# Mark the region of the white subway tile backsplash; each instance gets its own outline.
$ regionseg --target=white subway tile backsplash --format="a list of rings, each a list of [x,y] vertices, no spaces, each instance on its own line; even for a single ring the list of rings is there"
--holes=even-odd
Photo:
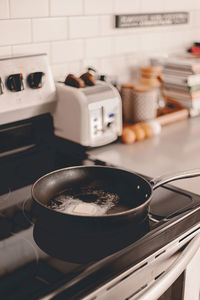
[[[114,35],[116,33],[115,24],[115,19],[113,15],[109,15],[105,16],[101,16],[100,19],[100,31],[101,35]]]
[[[187,48],[189,48],[194,41],[193,36],[191,36],[191,32],[190,31],[186,31],[185,33],[185,37],[184,41]]]
[[[188,2],[189,4],[190,0],[176,0],[178,1],[172,0],[166,0],[168,1],[164,1],[163,6],[164,10],[167,11],[173,12],[174,11],[187,11],[188,9]]]
[[[125,54],[138,51],[140,50],[140,35],[136,34],[135,35],[119,36],[114,38],[115,44],[115,53],[118,54]]]
[[[68,73],[69,73],[68,70],[68,65],[66,62],[65,64],[63,63],[61,64],[55,64],[55,65],[53,64],[51,69],[52,69],[53,76],[56,82],[57,81],[64,81],[65,79],[65,74]]]
[[[196,9],[197,10],[198,9],[199,11],[200,7],[200,1],[198,0],[193,0],[189,1],[192,5],[191,9],[195,10]]]
[[[66,77],[69,73],[71,73],[77,76],[80,76],[81,70],[81,63],[80,61],[76,61],[74,62],[65,63],[60,64],[56,64],[52,65],[53,76],[54,76],[55,81],[64,81]]]
[[[5,19],[9,18],[9,0],[1,0],[0,5],[0,19]]]
[[[169,40],[167,36],[168,36],[169,32],[160,33],[158,32],[153,32],[153,29],[152,32],[148,32],[147,34],[143,34],[141,37],[141,50],[147,53],[149,52],[147,51],[153,51],[153,50],[157,51],[162,50],[164,51],[166,47],[166,44],[169,44]]]
[[[32,24],[33,28],[33,40],[34,42],[47,41],[59,40],[63,40],[67,38],[67,22],[66,18],[42,18],[38,19],[33,19]]]
[[[101,72],[113,75],[117,73],[122,78],[130,77],[131,72],[137,68],[137,64],[141,64],[148,59],[148,57],[183,51],[190,47],[193,42],[199,40],[200,32],[200,0],[101,0],[0,0],[0,56],[40,53],[44,52],[48,53],[52,66],[55,78],[64,78],[68,72],[78,74],[87,70],[87,66],[92,66]],[[119,14],[164,12],[185,11],[189,11],[190,22],[184,25],[148,27],[136,28],[115,28],[115,15]]]
[[[196,39],[198,38],[196,37],[200,35],[196,33],[194,29],[188,29],[190,30],[186,30],[184,33],[184,40],[188,48],[194,43],[192,42],[198,41],[200,40]]]
[[[109,58],[105,58],[101,59],[101,67],[100,71],[104,74],[105,74],[111,77],[113,79],[111,80],[116,80],[119,82],[126,82],[129,80],[130,76],[128,68],[129,68],[128,63],[127,65],[126,57],[122,56],[114,56],[114,57],[107,59]]]
[[[114,0],[114,12],[118,14],[122,14],[139,13],[140,11],[140,0]],[[150,1],[152,0],[148,0]]]
[[[3,47],[0,47],[0,57],[6,57],[11,56],[12,52],[11,51],[11,46],[7,46]]]
[[[29,43],[31,40],[31,24],[30,20],[3,20],[1,21],[0,30],[0,45],[9,45],[25,43]]]
[[[102,36],[119,36],[133,34],[133,35],[138,32],[140,32],[141,35],[143,31],[144,33],[150,29],[147,27],[142,27],[138,28],[134,27],[130,28],[116,28],[115,25],[115,16],[113,15],[108,15],[104,16],[100,16],[100,32]]]
[[[112,14],[113,10],[113,0],[100,0],[102,1],[96,0],[85,0],[84,5],[84,13],[87,15],[94,14],[98,15],[99,14]]]
[[[50,0],[50,12],[52,16],[66,16],[79,15],[83,14],[83,0]]]
[[[80,60],[84,58],[83,53],[83,41],[81,40],[70,40],[68,41],[60,42],[56,42],[52,43],[52,62],[55,63],[62,63],[78,60]]]
[[[140,5],[141,13],[148,12],[148,13],[157,12],[163,12],[164,10],[164,1],[167,1],[165,0],[140,0]]]
[[[185,46],[185,42],[183,36],[179,34],[181,33],[179,31],[175,31],[171,32],[165,33],[165,35],[163,35],[163,44],[165,48],[165,49],[169,50],[173,50],[177,52],[177,51],[184,50]]]
[[[140,66],[144,66],[149,64],[149,59],[145,52],[145,55],[144,52],[141,51],[139,52],[127,55],[126,58],[127,70],[129,74],[129,78],[133,81],[138,81],[140,77],[140,73],[139,68]],[[151,54],[150,55],[151,57]]]
[[[98,58],[92,58],[90,59],[84,59],[81,66],[81,71],[82,73],[86,72],[88,67],[90,67],[97,71],[97,73],[99,73],[101,65],[100,63],[100,59]]]
[[[86,17],[70,17],[69,20],[69,38],[78,38],[91,37],[98,36],[99,34],[99,19],[97,16],[93,17],[94,16],[88,17],[84,16]]]
[[[23,0],[10,0],[10,7],[11,17],[14,18],[28,18],[37,17],[48,16],[49,11],[48,0]]]
[[[102,57],[109,56],[113,54],[113,38],[107,37],[103,38],[87,39],[86,38],[85,45],[86,49],[85,50],[85,57],[88,58]]]
[[[48,53],[46,54],[50,55],[50,47],[49,43],[37,43],[35,44],[31,44],[17,45],[12,47],[12,51],[13,55],[35,54],[42,53]]]
[[[115,67],[116,67],[115,65],[117,60],[117,64],[121,63],[121,59],[120,61],[119,57],[112,58],[108,57],[110,58],[102,58],[101,61],[100,73],[107,75],[116,75],[115,70],[116,72]],[[123,58],[122,65],[120,66],[123,66],[125,62],[125,58]]]
[[[81,61],[72,61],[74,62],[69,62],[68,65],[68,72],[63,75],[67,76],[69,74],[67,73],[72,73],[76,75],[76,76],[80,76],[81,74]]]
[[[200,30],[199,28],[193,27],[190,33],[192,39],[193,36],[193,42],[199,42]]]
[[[200,27],[200,10],[194,10],[196,11],[191,11],[190,16],[190,24],[193,26]]]

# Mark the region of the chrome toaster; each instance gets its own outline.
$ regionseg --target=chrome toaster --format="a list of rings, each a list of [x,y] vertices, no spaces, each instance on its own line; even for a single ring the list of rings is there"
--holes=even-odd
[[[87,147],[98,147],[112,142],[120,136],[122,131],[122,106],[120,94],[116,88],[110,84],[101,81],[97,81],[96,85],[82,88],[77,88],[65,85],[64,83],[59,83],[56,85],[57,97],[57,104],[53,118],[54,120],[55,135],[80,144]]]

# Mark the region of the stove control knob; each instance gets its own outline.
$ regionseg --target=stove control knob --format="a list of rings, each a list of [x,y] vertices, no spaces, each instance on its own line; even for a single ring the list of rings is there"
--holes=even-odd
[[[19,74],[13,74],[8,77],[6,83],[8,89],[13,92],[16,92],[24,90],[23,79],[23,77],[22,73],[17,73]]]
[[[4,87],[3,82],[0,76],[0,95],[4,94],[3,93],[3,91]]]
[[[29,84],[30,88],[37,89],[42,87],[42,79],[44,75],[44,73],[42,72],[33,72],[35,73],[30,73],[27,78],[28,86]]]

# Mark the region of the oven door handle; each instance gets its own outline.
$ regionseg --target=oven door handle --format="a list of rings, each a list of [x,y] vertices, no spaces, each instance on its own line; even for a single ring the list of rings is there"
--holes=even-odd
[[[171,266],[167,269],[163,275],[161,275],[159,279],[157,279],[155,283],[148,288],[137,297],[130,298],[130,300],[132,299],[137,300],[154,300],[159,298],[175,281],[182,273],[200,248],[200,233],[198,233],[189,243],[188,245],[183,251],[180,255]]]

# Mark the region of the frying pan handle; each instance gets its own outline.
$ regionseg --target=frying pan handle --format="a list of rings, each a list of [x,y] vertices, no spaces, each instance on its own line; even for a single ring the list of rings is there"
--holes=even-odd
[[[176,180],[189,178],[196,177],[200,176],[200,169],[191,169],[193,170],[189,170],[180,172],[173,173],[166,175],[155,178],[150,181],[151,184],[153,189],[154,190],[160,186],[166,183],[171,182]]]

